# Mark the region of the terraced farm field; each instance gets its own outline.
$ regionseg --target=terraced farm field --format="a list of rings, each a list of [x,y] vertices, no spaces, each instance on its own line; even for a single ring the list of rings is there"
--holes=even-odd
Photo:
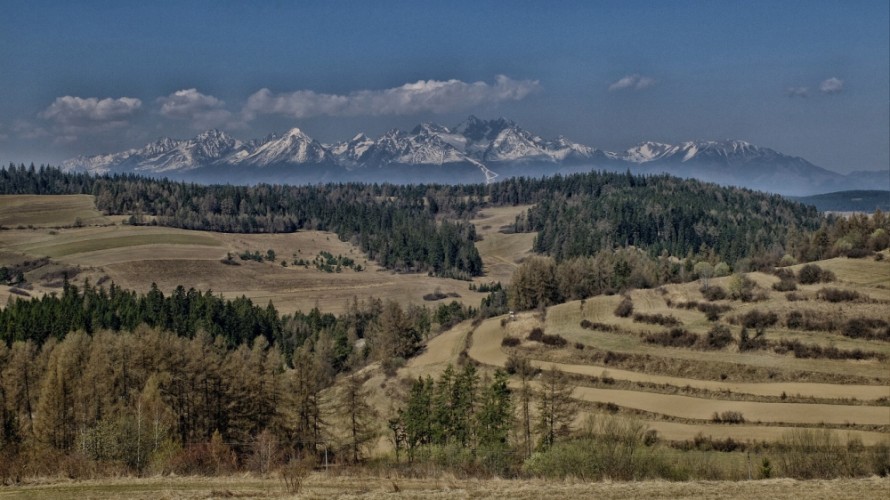
[[[574,395],[588,412],[601,413],[604,407],[641,418],[647,426],[669,440],[690,440],[701,434],[718,439],[730,438],[743,441],[776,441],[791,429],[803,427],[826,427],[836,429],[839,435],[872,444],[890,441],[890,342],[844,336],[842,325],[833,330],[790,328],[785,323],[793,312],[814,317],[834,319],[836,326],[856,317],[890,322],[884,281],[890,274],[890,264],[885,261],[836,259],[823,263],[838,276],[832,284],[801,285],[795,293],[803,300],[789,301],[783,293],[769,289],[777,277],[756,273],[748,276],[766,292],[766,299],[758,302],[717,301],[727,307],[719,322],[729,328],[733,336],[732,344],[720,349],[669,347],[645,341],[646,336],[667,328],[613,314],[622,296],[601,296],[547,308],[546,314],[526,313],[484,321],[473,331],[468,356],[486,366],[504,367],[511,356],[527,357],[533,366],[543,370],[557,368],[575,377]],[[700,282],[666,286],[659,290],[637,290],[629,293],[636,314],[671,316],[687,331],[704,338],[715,323],[695,308],[684,307],[687,302],[706,302],[699,291]],[[797,358],[791,352],[779,353],[767,349],[741,350],[736,346],[743,316],[753,311],[776,313],[779,321],[765,329],[764,337],[771,342],[796,341],[806,345],[874,353],[876,357],[865,359]],[[819,289],[828,286],[857,291],[861,298],[853,302],[831,303],[818,298]],[[566,347],[551,347],[526,339],[534,327],[565,339]],[[744,424],[727,424],[714,421],[714,415],[733,411],[743,416]],[[520,340],[517,347],[504,347],[501,343],[506,336]],[[730,277],[711,280],[712,286],[728,286]]]

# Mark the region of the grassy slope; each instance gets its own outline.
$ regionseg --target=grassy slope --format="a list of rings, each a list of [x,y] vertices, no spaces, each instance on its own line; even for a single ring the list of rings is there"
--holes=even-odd
[[[145,292],[155,281],[162,291],[169,292],[179,285],[210,289],[229,297],[245,295],[262,304],[271,300],[282,312],[305,311],[317,306],[326,312],[341,312],[352,298],[378,297],[434,305],[438,303],[423,302],[422,297],[438,289],[444,293],[459,295],[455,299],[476,307],[485,294],[468,290],[468,282],[429,277],[423,274],[396,274],[369,262],[359,250],[331,233],[312,231],[287,234],[227,234],[169,228],[107,225],[117,221],[100,217],[89,196],[0,196],[0,216],[6,215],[7,227],[34,225],[34,229],[15,229],[3,231],[0,241],[0,265],[8,265],[47,255],[63,265],[80,266],[84,270],[75,283],[87,278],[94,282],[105,276],[126,288]],[[507,235],[496,232],[499,227],[512,221],[526,206],[491,210],[476,221],[484,238],[479,245],[487,271],[476,283],[509,280],[516,263],[530,248],[532,235]],[[279,265],[282,258],[291,262],[296,258],[311,260],[322,251],[351,257],[367,269],[360,274],[348,269],[340,273],[326,273],[318,269]],[[227,255],[257,250],[264,254],[270,248],[276,251],[276,263],[240,261],[241,266],[227,266],[219,261]],[[36,271],[26,277],[37,285],[30,293],[37,297],[54,289],[42,286]],[[78,215],[92,227],[48,229],[60,225],[70,225]],[[0,286],[0,307],[9,299],[9,288]]]
[[[112,218],[105,217],[96,210],[93,197],[88,195],[0,195],[0,226],[11,227],[24,226],[49,227],[73,225],[78,218],[86,225],[108,223]]]

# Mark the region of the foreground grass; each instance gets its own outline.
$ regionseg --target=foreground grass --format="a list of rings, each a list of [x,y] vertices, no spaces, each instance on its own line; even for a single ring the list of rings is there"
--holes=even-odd
[[[200,477],[175,477],[129,478],[73,482],[65,481],[0,488],[0,498],[81,498],[86,499],[151,498],[186,499],[235,497],[240,498],[364,498],[373,499],[396,498],[501,498],[515,500],[547,498],[560,499],[594,498],[617,499],[646,497],[651,498],[768,498],[779,499],[822,498],[834,500],[872,498],[885,498],[890,491],[890,478],[876,478],[800,481],[788,479],[731,482],[722,481],[669,482],[663,481],[613,482],[594,483],[571,480],[564,481],[481,479],[463,480],[447,475],[438,478],[416,479],[370,476],[331,477],[321,473],[315,473],[307,479],[304,489],[299,495],[287,493],[279,479],[272,477],[235,476],[218,478]]]

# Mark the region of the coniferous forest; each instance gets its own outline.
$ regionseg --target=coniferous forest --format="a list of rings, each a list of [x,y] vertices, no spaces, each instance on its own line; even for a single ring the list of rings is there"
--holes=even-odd
[[[534,250],[560,259],[593,255],[601,250],[636,246],[656,257],[664,252],[679,258],[708,252],[733,265],[739,259],[765,255],[777,259],[790,252],[803,261],[822,257],[804,241],[831,221],[812,208],[775,195],[664,176],[644,176],[599,172],[536,179],[515,178],[489,185],[436,185],[332,184],[313,186],[258,185],[254,186],[202,185],[129,176],[96,176],[63,172],[47,167],[10,166],[0,172],[2,194],[92,194],[96,197],[98,209],[108,214],[132,214],[132,223],[152,223],[179,228],[229,232],[291,232],[303,229],[328,230],[355,244],[384,267],[404,271],[422,271],[450,277],[470,277],[482,274],[481,260],[474,245],[475,229],[466,220],[484,206],[535,204],[525,216],[519,217],[511,231],[539,231]]]

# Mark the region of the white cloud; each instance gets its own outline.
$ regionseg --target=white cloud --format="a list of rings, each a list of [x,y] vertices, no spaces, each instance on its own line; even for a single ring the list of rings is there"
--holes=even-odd
[[[641,90],[655,85],[656,80],[650,77],[644,76],[637,74],[630,74],[632,75],[627,75],[612,83],[608,88],[609,91],[613,91],[629,89]]]
[[[809,87],[789,87],[786,92],[786,95],[790,97],[801,97],[805,98],[809,96]]]
[[[141,107],[142,103],[140,99],[127,97],[122,97],[117,99],[109,98],[102,99],[94,98],[84,98],[69,96],[64,96],[56,99],[47,109],[40,113],[41,118],[52,120],[60,124],[74,124],[83,125],[91,122],[98,124],[124,120],[130,117]]]
[[[203,129],[223,126],[231,122],[232,114],[225,107],[225,102],[213,96],[200,93],[194,87],[177,91],[165,97],[158,98],[157,102],[161,105],[160,114],[170,119],[189,120],[194,128]]]
[[[359,90],[344,95],[319,93],[309,90],[303,90],[287,93],[274,93],[265,87],[249,97],[242,112],[246,120],[250,120],[261,114],[277,114],[298,118],[315,116],[402,115],[423,112],[445,113],[484,104],[523,99],[531,93],[540,89],[539,81],[532,80],[514,80],[499,74],[492,85],[481,81],[469,83],[454,79],[445,81],[430,80],[407,83],[399,87],[380,90]]]
[[[54,142],[64,144],[76,141],[78,137],[87,134],[96,134],[127,126],[128,120],[142,107],[142,100],[129,97],[99,99],[95,98],[83,98],[71,96],[65,96],[58,98],[37,116],[53,122],[52,132],[55,137]],[[43,131],[40,127],[36,127],[31,132],[25,132],[35,138],[40,137]]]
[[[828,94],[834,94],[842,92],[844,85],[844,81],[836,77],[832,77],[825,80],[821,82],[819,87],[821,92]]]

